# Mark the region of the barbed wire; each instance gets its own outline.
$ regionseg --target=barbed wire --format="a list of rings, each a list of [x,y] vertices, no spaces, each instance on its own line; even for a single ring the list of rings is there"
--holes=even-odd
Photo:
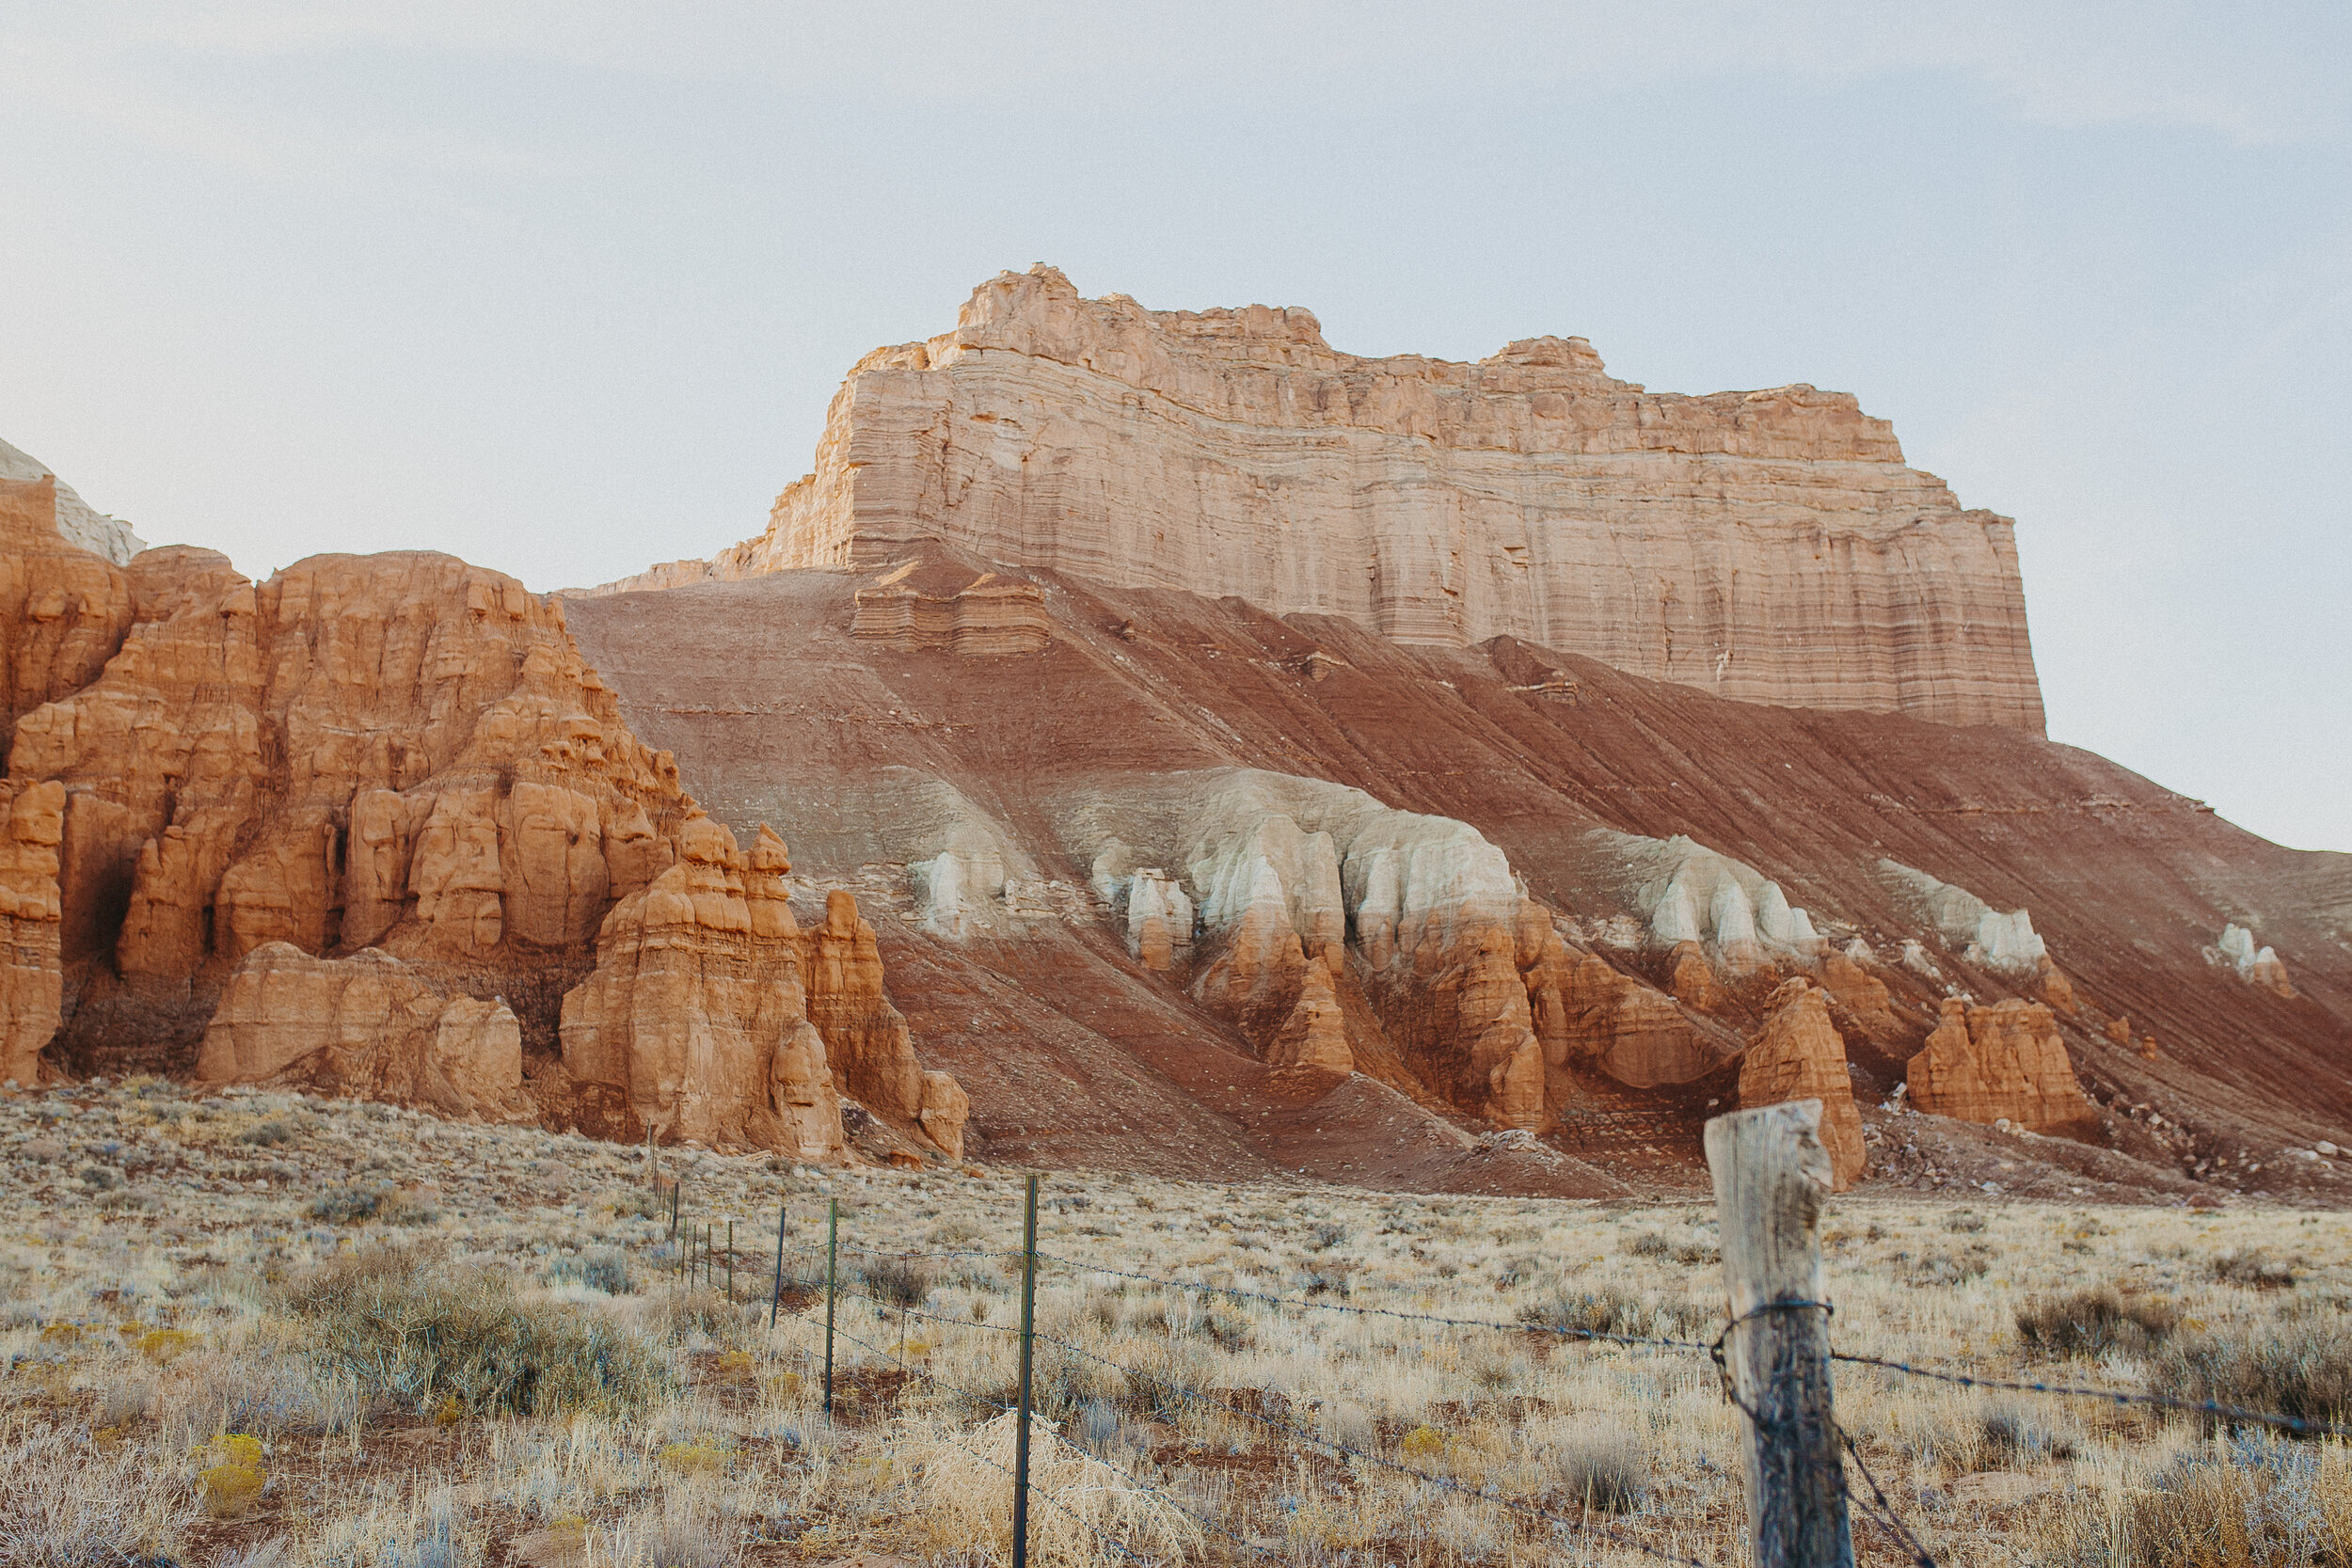
[[[1876,1501],[1875,1507],[1853,1496],[1844,1480],[1842,1465],[1839,1474],[1839,1483],[1846,1496],[1893,1537],[1919,1568],[1937,1568],[1934,1560],[1916,1536],[1902,1520],[1863,1457],[1858,1444],[1849,1432],[1833,1418],[1832,1427],[1867,1485]]]
[[[2095,1399],[2122,1405],[2140,1405],[2175,1410],[2278,1428],[2302,1434],[2352,1437],[2352,1428],[2342,1424],[2168,1395],[2038,1382],[1995,1379],[1918,1366],[1884,1357],[1832,1351],[1831,1360],[1970,1387],[2058,1397]]]
[[[1486,1488],[1469,1486],[1452,1478],[1433,1474],[1329,1438],[1280,1418],[1230,1405],[1164,1377],[1109,1359],[1041,1330],[1034,1337],[1068,1352],[1162,1387],[1181,1399],[1284,1433],[1298,1441],[1382,1466],[1427,1483],[1499,1504],[1507,1509],[1608,1540],[1613,1544],[1690,1568],[1711,1568],[1706,1563],[1650,1544],[1605,1526],[1575,1519]]]

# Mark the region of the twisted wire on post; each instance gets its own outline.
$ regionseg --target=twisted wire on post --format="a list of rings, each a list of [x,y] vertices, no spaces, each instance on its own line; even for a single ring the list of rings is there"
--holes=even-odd
[[[1283,1433],[1297,1441],[1390,1469],[1429,1484],[1495,1503],[1523,1514],[1604,1539],[1616,1545],[1690,1568],[1710,1568],[1710,1564],[1649,1544],[1608,1527],[1570,1517],[1483,1487],[1471,1487],[1448,1477],[1433,1474],[1326,1437],[1290,1422],[1224,1403],[1152,1373],[1117,1362],[1041,1331],[1036,1338],[1068,1352],[1164,1388],[1180,1399]]]
[[[1863,1476],[1876,1500],[1875,1504],[1855,1496],[1848,1482],[1842,1462],[1836,1465],[1835,1478],[1840,1495],[1899,1544],[1919,1568],[1936,1568],[1932,1559],[1901,1519],[1864,1460],[1853,1437],[1831,1416],[1828,1425]],[[1835,1316],[1835,1304],[1799,1299],[1764,1303],[1726,1322],[1708,1348],[1718,1371],[1724,1398],[1759,1430],[1771,1430],[1773,1424],[1740,1398],[1727,1366],[1724,1347],[1730,1335],[1743,1324],[1772,1312],[1818,1309],[1827,1316]]]

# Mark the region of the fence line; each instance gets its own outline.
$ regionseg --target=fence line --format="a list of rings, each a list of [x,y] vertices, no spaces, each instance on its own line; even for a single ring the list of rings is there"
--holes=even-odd
[[[1709,1354],[1724,1370],[1726,1396],[1746,1419],[1750,1444],[1751,1537],[1766,1568],[1851,1568],[1851,1546],[1842,1521],[1848,1502],[1883,1531],[1918,1568],[1934,1568],[1934,1559],[1899,1514],[1851,1434],[1829,1413],[1825,1367],[1836,1362],[1963,1387],[2144,1406],[2312,1435],[2352,1438],[2352,1425],[2155,1393],[1988,1377],[1832,1349],[1827,1338],[1828,1304],[1808,1298],[1819,1293],[1818,1210],[1808,1207],[1801,1217],[1766,1216],[1751,1202],[1742,1210],[1746,1222],[1782,1231],[1767,1253],[1783,1259],[1761,1275],[1743,1273],[1760,1266],[1750,1241],[1737,1259],[1726,1219],[1725,1275],[1746,1280],[1747,1299],[1761,1304],[1727,1323],[1713,1343],[1573,1327],[1545,1323],[1457,1317],[1172,1278],[1049,1254],[1036,1247],[1036,1177],[1027,1180],[1023,1249],[1016,1251],[977,1249],[896,1250],[860,1245],[839,1238],[839,1197],[828,1200],[826,1244],[788,1244],[788,1204],[779,1207],[770,1326],[780,1313],[786,1255],[825,1254],[825,1413],[833,1412],[834,1339],[844,1339],[925,1384],[1019,1418],[1014,1481],[1015,1568],[1026,1563],[1026,1501],[1035,1487],[1027,1479],[1027,1433],[1031,1416],[1030,1347],[1040,1339],[1069,1356],[1090,1361],[1199,1407],[1256,1424],[1292,1443],[1399,1474],[1421,1483],[1477,1499],[1585,1538],[1692,1568],[1709,1565],[1585,1519],[1575,1518],[1486,1487],[1470,1485],[1328,1437],[1292,1422],[1241,1408],[1162,1375],[1120,1362],[1035,1327],[1032,1306],[1039,1265],[1136,1282],[1161,1290],[1258,1303],[1279,1310],[1315,1311],[1510,1334],[1530,1334],[1635,1349]],[[1018,1402],[1011,1403],[968,1389],[838,1328],[833,1307],[842,1294],[900,1316],[902,1328],[907,1320],[1020,1337],[1022,1364]],[[1021,1260],[1022,1325],[1017,1328],[981,1319],[964,1320],[925,1310],[917,1300],[874,1293],[841,1281],[837,1259],[844,1253],[871,1261]],[[1821,1308],[1820,1327],[1791,1342],[1818,1346],[1819,1404],[1812,1415],[1801,1415],[1778,1382],[1799,1364],[1776,1350],[1756,1360],[1756,1346],[1742,1351],[1752,1382],[1768,1363],[1773,1370],[1754,1390],[1767,1408],[1752,1404],[1734,1391],[1723,1351],[1724,1340],[1744,1323],[1767,1344],[1785,1338],[1783,1308]],[[683,1177],[664,1182],[656,1176],[656,1195],[667,1188],[670,1239],[677,1247],[676,1267],[680,1279],[718,1280],[717,1221],[700,1222],[699,1243],[682,1210]],[[1110,1463],[1083,1446],[1073,1449],[1138,1490],[1157,1496],[1192,1523],[1264,1557],[1276,1554],[1201,1514],[1164,1489]],[[1815,1528],[1806,1541],[1771,1539],[1757,1509],[1780,1509],[1775,1520],[1815,1517],[1824,1506],[1836,1509],[1834,1537]],[[1721,1117],[1709,1127],[1781,1111],[1775,1136],[1795,1129],[1810,1141],[1815,1126],[1798,1103]],[[1041,1496],[1138,1565],[1146,1560],[1048,1493]],[[1787,1269],[1811,1268],[1812,1290],[1763,1289],[1772,1268],[1793,1280]],[[1758,1170],[1785,1183],[1798,1168],[1791,1161],[1747,1152],[1740,1158],[1762,1161]],[[1734,1196],[1752,1200],[1757,1174],[1731,1183],[1718,1171],[1719,1208]],[[1798,1500],[1808,1475],[1829,1481],[1820,1505]],[[726,1281],[729,1301],[734,1301],[734,1221],[726,1221]],[[1760,1503],[1761,1488],[1783,1485],[1800,1489]],[[1000,1472],[1007,1467],[958,1443],[958,1449]],[[1849,1461],[1867,1489],[1867,1497],[1848,1482]],[[1756,1470],[1756,1454],[1772,1455],[1765,1474]],[[870,1265],[859,1271],[868,1285],[876,1283]],[[1737,1132],[1742,1138],[1759,1132],[1751,1125]],[[1769,1414],[1786,1404],[1790,1414]]]

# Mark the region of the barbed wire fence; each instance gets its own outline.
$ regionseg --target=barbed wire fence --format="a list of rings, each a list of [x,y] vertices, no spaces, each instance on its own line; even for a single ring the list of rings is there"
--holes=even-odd
[[[1042,1424],[1031,1376],[1037,1346],[1153,1390],[1154,1402],[1253,1427],[1293,1449],[1326,1455],[1355,1472],[1380,1471],[1502,1509],[1567,1540],[1692,1568],[1714,1565],[1606,1523],[1429,1469],[1096,1352],[1035,1324],[1036,1287],[1041,1268],[1303,1313],[1321,1313],[1708,1358],[1743,1424],[1749,1544],[1756,1568],[1852,1568],[1849,1509],[1862,1513],[1916,1568],[1936,1568],[1935,1558],[1900,1513],[1831,1405],[1829,1370],[1835,1364],[1968,1388],[2142,1407],[2306,1435],[2352,1438],[2352,1425],[2147,1391],[1992,1377],[1908,1360],[1835,1350],[1829,1332],[1835,1306],[1820,1299],[1819,1101],[1797,1101],[1719,1117],[1708,1124],[1708,1157],[1716,1186],[1727,1299],[1734,1308],[1711,1340],[1633,1334],[1552,1323],[1447,1315],[1187,1280],[1063,1257],[1038,1247],[1039,1177],[1025,1180],[1021,1249],[882,1250],[842,1240],[840,1199],[828,1198],[822,1244],[788,1243],[788,1203],[779,1206],[767,1299],[771,1331],[784,1324],[787,1257],[821,1258],[822,1325],[796,1309],[789,1322],[821,1337],[822,1412],[835,1416],[836,1343],[847,1344],[961,1406],[1015,1423],[1016,1448],[1010,1466],[961,1442],[959,1452],[1008,1479],[1011,1568],[1028,1568],[1031,1497],[1075,1522],[1114,1556],[1143,1568],[1162,1566],[1032,1480],[1030,1433]],[[842,1254],[867,1260],[856,1275],[870,1284],[874,1264],[976,1262],[1020,1270],[1019,1325],[931,1313],[904,1291],[882,1295],[843,1277]],[[908,1323],[1017,1338],[1020,1373],[1011,1400],[953,1382],[905,1351]],[[655,1176],[657,1201],[666,1201],[675,1278],[739,1301],[735,1222],[690,1218],[684,1207],[684,1180]],[[1294,1560],[1288,1554],[1219,1521],[1158,1482],[1057,1436],[1054,1438],[1117,1481],[1251,1560]],[[837,1321],[844,1298],[899,1317],[898,1353],[852,1334]]]

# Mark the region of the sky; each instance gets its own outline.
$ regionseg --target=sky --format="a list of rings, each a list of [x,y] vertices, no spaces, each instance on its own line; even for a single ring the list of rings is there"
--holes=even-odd
[[[2014,516],[2052,737],[2116,759],[2283,845],[2352,851],[2352,7],[2299,6],[1653,4],[916,4],[548,3],[10,0],[0,25],[0,433],[152,542],[208,544],[257,576],[320,550],[438,547],[550,589],[597,582],[757,533],[775,492],[808,468],[829,396],[866,350],[945,331],[977,282],[1046,260],[1090,295],[1123,292],[1154,308],[1307,305],[1339,349],[1472,359],[1535,334],[1583,335],[1622,378],[1689,393],[1806,382],[1856,393],[1964,503]]]

